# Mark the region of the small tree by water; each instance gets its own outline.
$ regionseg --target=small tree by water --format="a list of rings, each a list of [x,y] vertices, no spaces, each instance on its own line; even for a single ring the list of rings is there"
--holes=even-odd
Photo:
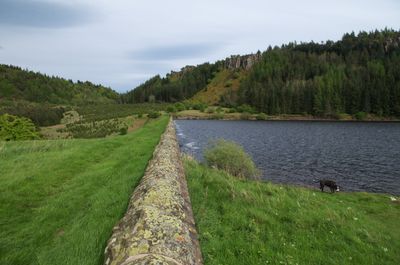
[[[208,147],[205,149],[204,154],[205,159],[208,165],[225,171],[232,175],[242,179],[255,179],[260,176],[260,172],[257,168],[255,164],[249,154],[244,151],[243,147],[234,142],[221,139],[219,140],[210,142]]]

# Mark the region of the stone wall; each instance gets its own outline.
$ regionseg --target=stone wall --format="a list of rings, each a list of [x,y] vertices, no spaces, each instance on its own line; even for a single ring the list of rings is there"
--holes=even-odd
[[[105,265],[159,264],[202,264],[202,259],[196,231],[184,172],[180,156],[179,147],[177,143],[174,125],[171,119],[167,128],[154,152],[152,160],[150,161],[143,178],[131,197],[128,209],[125,215],[115,227],[105,250]]]

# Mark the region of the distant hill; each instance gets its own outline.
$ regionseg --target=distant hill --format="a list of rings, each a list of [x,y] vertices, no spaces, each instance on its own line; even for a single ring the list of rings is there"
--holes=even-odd
[[[79,81],[75,82],[58,77],[52,77],[36,72],[25,70],[15,66],[0,64],[0,100],[23,100],[31,102],[42,103],[62,104],[75,105],[91,103],[108,103],[115,102],[119,99],[119,94],[111,89],[100,85],[96,85],[88,81],[84,82]]]
[[[0,115],[5,113],[29,118],[38,126],[48,126],[60,123],[64,112],[74,105],[83,106],[94,104],[113,103],[117,103],[120,95],[111,89],[100,85],[96,85],[89,82],[74,82],[58,77],[52,77],[36,72],[25,70],[15,66],[5,65],[0,64]]]
[[[133,90],[121,96],[122,102],[133,103],[150,101],[171,102],[187,100],[230,106],[245,104],[253,106],[260,111],[270,114],[311,114],[321,116],[328,116],[343,113],[353,114],[363,112],[386,116],[400,116],[400,31],[386,29],[381,31],[353,33],[345,34],[340,41],[327,41],[323,43],[291,43],[277,47],[269,47],[266,51],[243,56],[233,56],[212,64],[207,63],[196,66],[187,66],[178,72],[172,72],[164,78],[156,76]]]
[[[195,67],[193,66],[187,66],[182,68],[180,72],[172,72],[164,78],[162,78],[158,75],[150,79],[143,84],[131,91],[121,95],[121,101],[124,103],[140,103],[154,100],[164,102],[176,102],[194,96],[197,92],[206,87],[209,82],[214,78],[215,74],[219,71],[220,67],[219,63],[213,64],[205,63]]]

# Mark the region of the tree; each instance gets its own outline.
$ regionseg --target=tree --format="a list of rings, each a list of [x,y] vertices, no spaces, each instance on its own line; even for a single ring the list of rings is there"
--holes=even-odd
[[[0,140],[8,141],[23,140],[30,140],[39,138],[39,134],[38,134],[34,125],[31,120],[27,119],[28,118],[14,116],[12,115],[5,114],[0,116]]]

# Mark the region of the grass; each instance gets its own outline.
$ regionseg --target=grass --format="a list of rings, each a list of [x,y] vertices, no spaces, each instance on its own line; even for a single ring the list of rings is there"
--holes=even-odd
[[[236,102],[238,96],[236,96],[240,86],[240,80],[244,75],[244,71],[237,72],[233,72],[229,70],[225,69],[217,73],[215,77],[212,80],[207,86],[207,87],[201,90],[193,96],[192,100],[206,103],[212,105],[218,104],[222,95],[231,95],[232,100]],[[236,78],[234,77],[235,73],[237,76]]]
[[[223,172],[203,166],[192,160],[186,159],[184,163],[186,172],[191,199],[205,264],[388,264],[400,264],[400,205],[398,199],[395,203],[386,195],[363,193],[339,193],[331,194],[305,188],[250,181],[239,180]]]
[[[111,234],[112,228],[125,212],[131,193],[140,180],[155,147],[169,119],[164,116],[127,135],[91,140],[68,140],[5,142],[0,142],[0,255],[0,265],[37,264],[75,264],[102,264],[104,250],[106,242]]]

